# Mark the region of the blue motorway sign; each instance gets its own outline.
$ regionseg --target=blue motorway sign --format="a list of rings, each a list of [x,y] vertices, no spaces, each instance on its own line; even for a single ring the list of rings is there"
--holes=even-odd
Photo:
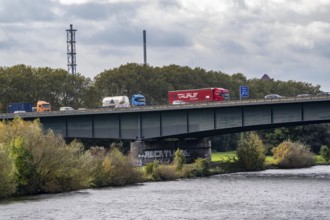
[[[240,86],[240,97],[249,97],[249,90],[248,86]]]

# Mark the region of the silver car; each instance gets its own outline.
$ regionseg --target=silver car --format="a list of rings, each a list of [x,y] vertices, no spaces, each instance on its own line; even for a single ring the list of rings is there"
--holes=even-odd
[[[298,94],[297,97],[298,98],[311,97],[311,94]]]
[[[277,94],[269,94],[267,95],[263,98],[268,99],[278,99],[285,98]]]
[[[185,104],[187,103],[181,100],[174,100],[172,104],[174,105],[178,105]]]
[[[75,110],[71,107],[60,107],[60,111],[70,111]]]

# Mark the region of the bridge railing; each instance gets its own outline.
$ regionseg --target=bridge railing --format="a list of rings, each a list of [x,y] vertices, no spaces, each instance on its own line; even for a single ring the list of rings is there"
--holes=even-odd
[[[144,106],[125,108],[93,108],[81,110],[59,111],[44,112],[36,113],[38,112],[15,113],[4,113],[0,114],[0,119],[10,119],[16,116],[27,118],[32,118],[52,116],[71,115],[85,115],[98,113],[121,112],[143,111],[162,110],[170,109],[189,108],[203,107],[210,106],[208,107],[217,106],[227,106],[239,104],[246,104],[246,105],[254,103],[254,104],[277,103],[299,102],[303,100],[303,101],[330,100],[330,94],[326,95],[321,95],[294,97],[285,97],[274,99],[252,99],[246,98],[239,100],[232,100],[220,102],[210,102],[194,103],[190,103],[174,105],[156,105]]]

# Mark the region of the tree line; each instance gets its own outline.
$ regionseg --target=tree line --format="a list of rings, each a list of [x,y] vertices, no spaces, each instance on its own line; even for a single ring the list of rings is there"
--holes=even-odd
[[[130,96],[137,93],[142,93],[146,98],[148,105],[163,104],[167,104],[167,92],[173,90],[191,89],[213,87],[222,87],[230,90],[231,99],[239,99],[239,86],[249,86],[249,98],[253,99],[262,98],[267,94],[272,93],[278,93],[285,96],[294,96],[301,93],[306,93],[315,94],[320,92],[320,86],[298,81],[263,80],[255,78],[251,79],[247,79],[242,73],[238,73],[230,75],[219,71],[207,71],[201,68],[192,68],[185,66],[171,65],[160,67],[155,67],[133,63],[129,63],[118,67],[106,70],[96,75],[93,79],[84,76],[78,73],[73,75],[62,69],[54,69],[46,67],[42,68],[36,68],[24,65],[17,65],[10,67],[0,67],[0,81],[1,85],[0,96],[0,111],[5,112],[9,103],[22,102],[29,102],[36,103],[37,100],[44,100],[50,102],[54,110],[58,110],[60,106],[70,106],[76,108],[82,107],[93,108],[100,106],[102,98],[106,96],[125,95]]]
[[[0,67],[0,111],[5,112],[9,103],[22,102],[30,102],[35,104],[39,99],[50,102],[53,110],[57,110],[62,106],[70,106],[74,108],[95,108],[101,106],[102,98],[107,96],[124,95],[130,96],[137,93],[141,93],[146,97],[147,105],[160,105],[167,104],[167,92],[173,90],[191,89],[213,87],[221,87],[229,89],[232,100],[240,99],[239,86],[249,86],[249,99],[262,99],[266,94],[275,93],[285,96],[295,96],[302,93],[316,94],[321,92],[319,85],[314,85],[310,83],[291,80],[287,81],[273,80],[263,80],[256,78],[248,79],[242,73],[228,74],[218,71],[207,71],[201,68],[193,68],[186,66],[172,65],[157,67],[134,63],[129,63],[115,68],[105,70],[97,75],[92,79],[78,73],[73,75],[62,69],[55,69],[47,67],[37,68],[21,64],[10,67]],[[284,140],[301,140],[312,147],[314,151],[318,152],[322,144],[330,146],[329,127],[325,125],[316,125],[264,130],[259,132],[269,149]],[[220,151],[236,149],[239,137],[237,133],[213,137],[213,149]]]

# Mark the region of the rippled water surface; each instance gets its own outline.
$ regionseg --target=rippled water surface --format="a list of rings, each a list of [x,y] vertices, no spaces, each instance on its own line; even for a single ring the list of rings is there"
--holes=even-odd
[[[0,203],[0,219],[106,219],[186,219],[313,219],[330,219],[330,166],[316,166],[308,169],[284,170],[270,170],[258,172],[241,173],[218,175],[207,178],[202,178],[164,182],[145,183],[140,185],[127,187],[94,189],[51,195],[43,195],[23,198],[13,201],[7,201]]]

